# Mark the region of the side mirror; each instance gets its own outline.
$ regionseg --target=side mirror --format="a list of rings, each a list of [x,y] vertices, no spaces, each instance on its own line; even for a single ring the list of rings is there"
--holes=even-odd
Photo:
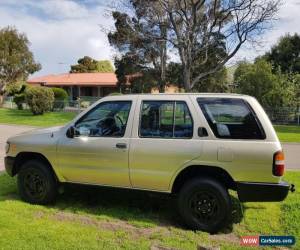
[[[206,128],[202,127],[199,127],[198,130],[198,136],[201,137],[207,137],[208,136],[208,132],[207,132]]]
[[[69,127],[66,133],[66,136],[69,138],[74,138],[75,134],[75,129],[72,125],[71,127]]]

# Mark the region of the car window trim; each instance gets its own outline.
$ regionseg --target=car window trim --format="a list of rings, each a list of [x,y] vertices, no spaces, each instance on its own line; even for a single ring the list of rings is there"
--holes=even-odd
[[[215,137],[216,138],[222,140],[252,140],[250,141],[257,140],[265,140],[266,138],[266,134],[262,125],[256,113],[248,101],[241,98],[237,98],[223,97],[222,98],[218,97],[198,97],[196,100],[198,105],[206,120],[211,130]],[[244,103],[247,108],[248,108],[250,112],[253,116],[258,126],[259,130],[261,134],[261,138],[249,138],[245,139],[241,138],[221,137],[217,135],[211,125],[212,121],[208,120],[205,114],[206,111],[202,109],[201,105],[198,100],[202,100],[200,99],[227,99],[238,100]]]
[[[126,122],[126,126],[125,131],[123,136],[88,136],[88,138],[123,138],[125,136],[127,128],[128,128],[128,121],[132,108],[132,100],[113,100],[111,101],[105,101],[101,102],[94,107],[82,116],[74,123],[74,127],[81,121],[89,114],[99,107],[99,106],[104,104],[107,103],[123,102],[127,102],[130,103],[130,107],[128,115]],[[79,136],[75,136],[76,138],[81,137]]]

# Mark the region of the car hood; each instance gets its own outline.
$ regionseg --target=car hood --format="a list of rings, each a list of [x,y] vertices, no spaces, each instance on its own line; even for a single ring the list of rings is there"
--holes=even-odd
[[[9,138],[8,140],[9,142],[14,143],[22,142],[30,140],[30,141],[34,141],[38,139],[57,138],[58,133],[60,132],[63,127],[64,126],[56,126],[54,127],[45,128],[39,129],[35,129],[24,132]]]

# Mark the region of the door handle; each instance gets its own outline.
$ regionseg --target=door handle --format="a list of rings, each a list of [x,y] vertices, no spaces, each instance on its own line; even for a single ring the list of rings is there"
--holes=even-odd
[[[125,143],[117,143],[116,146],[116,148],[125,149],[127,148],[127,144]]]

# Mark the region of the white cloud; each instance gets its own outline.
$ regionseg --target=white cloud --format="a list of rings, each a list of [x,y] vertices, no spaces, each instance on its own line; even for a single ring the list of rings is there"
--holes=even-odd
[[[6,1],[14,7],[5,5],[4,0],[0,2],[0,19],[1,27],[9,25],[14,26],[21,32],[25,32],[31,43],[31,48],[37,61],[42,64],[42,70],[36,73],[36,75],[41,75],[53,73],[66,72],[70,70],[70,65],[76,63],[77,59],[86,55],[98,59],[112,59],[112,50],[109,46],[106,34],[103,33],[99,25],[110,26],[113,20],[103,17],[103,7],[99,6],[89,9],[74,2],[68,1],[41,1],[36,5],[34,9],[29,10],[23,5],[13,1]],[[31,8],[33,3],[38,3],[35,1],[25,1],[27,6]]]
[[[109,45],[106,34],[102,32],[100,26],[108,28],[112,26],[113,22],[105,13],[104,8],[102,4],[109,3],[109,1],[99,0],[79,0],[75,1],[67,0],[0,0],[0,21],[1,27],[9,25],[15,26],[21,32],[25,32],[31,43],[31,48],[36,58],[42,65],[42,70],[35,75],[41,75],[53,73],[67,72],[70,69],[70,65],[76,63],[77,59],[86,55],[98,59],[112,59],[114,51]],[[264,46],[255,49],[250,46],[245,46],[240,50],[238,54],[230,63],[233,63],[240,59],[246,58],[250,60],[270,49],[271,46],[276,43],[279,37],[288,33],[300,32],[300,0],[287,0],[283,5],[279,13],[280,20],[274,24],[274,29],[266,34],[262,39],[264,42]],[[170,57],[176,58],[175,54]]]

